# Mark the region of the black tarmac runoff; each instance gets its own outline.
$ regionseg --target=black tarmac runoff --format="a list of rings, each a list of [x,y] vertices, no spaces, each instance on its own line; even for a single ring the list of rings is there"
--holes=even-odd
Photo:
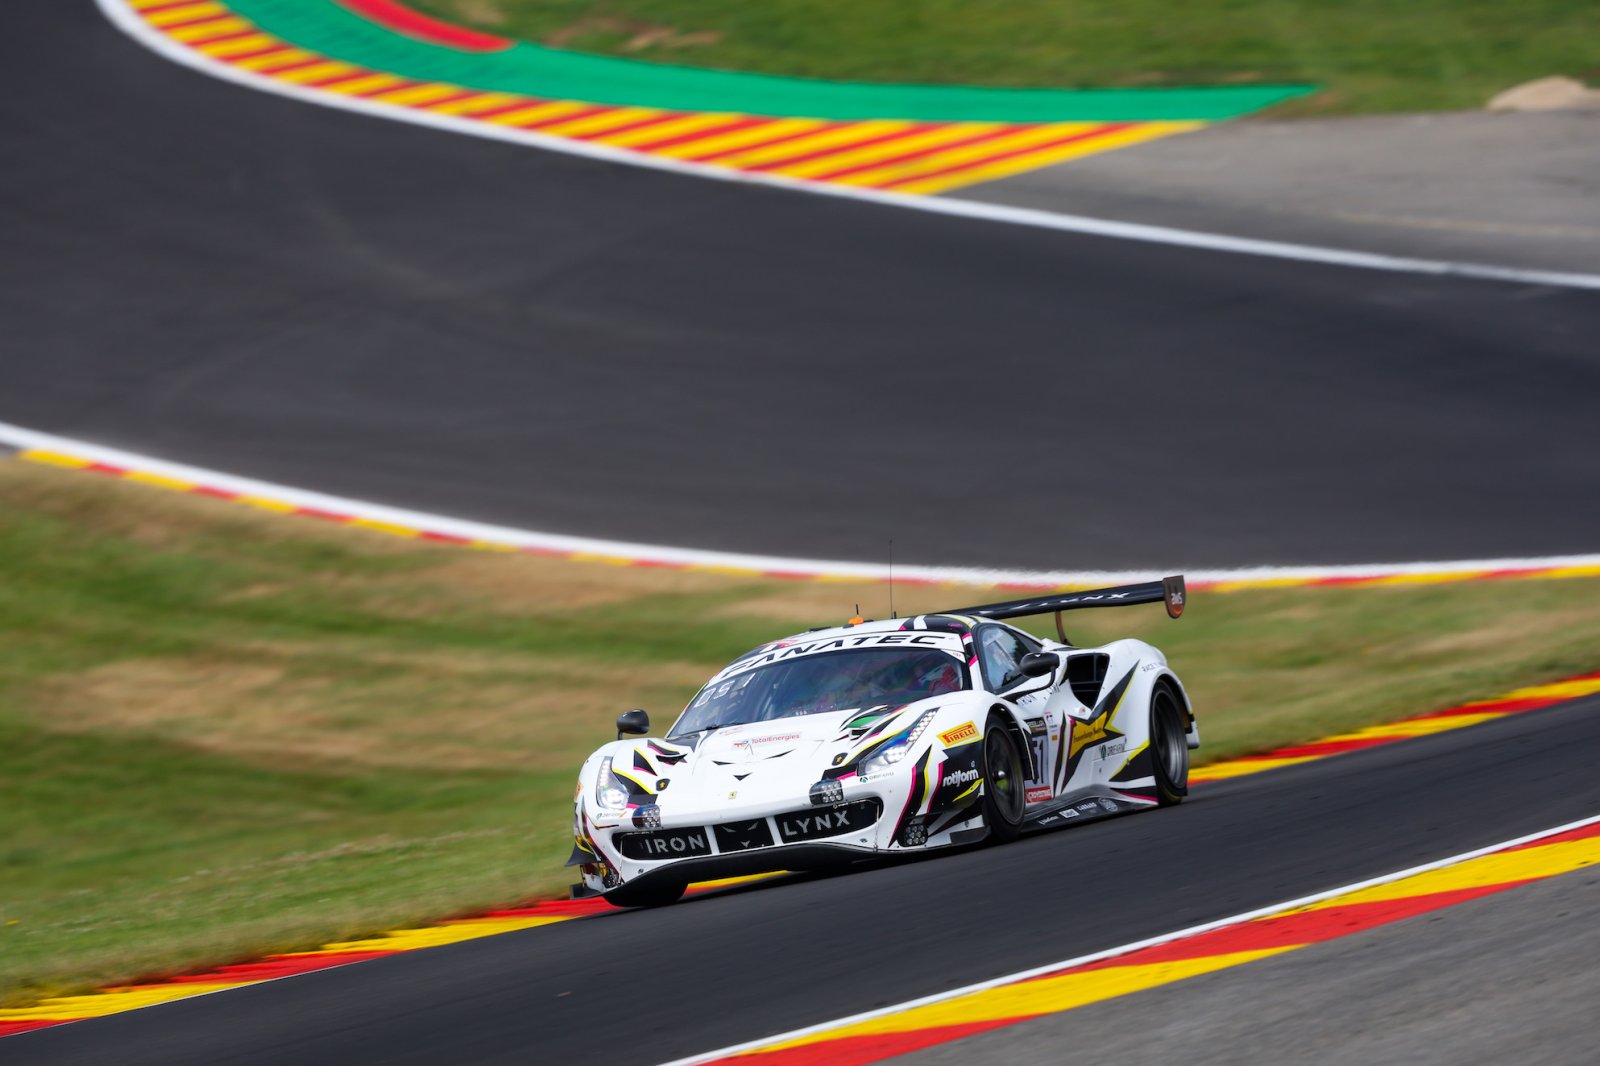
[[[654,172],[337,112],[224,83],[155,56],[111,27],[88,0],[7,0],[0,12],[0,325],[0,420],[183,462],[372,501],[556,532],[823,559],[883,559],[891,537],[900,561],[1062,570],[1488,558],[1592,552],[1600,522],[1600,293],[1358,270],[1079,236]]]

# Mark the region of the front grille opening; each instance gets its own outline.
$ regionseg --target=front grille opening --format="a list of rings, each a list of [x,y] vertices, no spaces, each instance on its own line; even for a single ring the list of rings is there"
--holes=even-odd
[[[1105,679],[1110,657],[1104,654],[1069,655],[1067,662],[1067,678],[1073,695],[1085,706],[1094,707]]]
[[[774,841],[766,818],[760,818],[752,821],[720,824],[713,827],[719,851],[723,853],[742,851],[771,846]]]
[[[881,813],[881,803],[874,798],[828,808],[814,807],[810,809],[776,816],[774,820],[785,843],[822,839],[866,830],[876,823]]]
[[[700,827],[685,829],[675,829],[621,834],[616,837],[616,846],[625,857],[638,861],[664,860],[709,855],[711,851],[707,831]]]
[[[778,842],[792,843],[824,839],[868,830],[881,818],[882,806],[878,799],[865,799],[847,804],[798,810],[766,818],[681,829],[667,829],[619,834],[615,839],[616,846],[625,857],[638,861],[655,861],[712,855],[711,840],[715,841],[718,854],[729,854],[771,847]],[[772,833],[773,823],[777,825],[778,839]]]

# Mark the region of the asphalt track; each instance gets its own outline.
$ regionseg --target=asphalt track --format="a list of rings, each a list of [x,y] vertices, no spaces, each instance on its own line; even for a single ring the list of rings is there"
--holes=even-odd
[[[1559,553],[1594,549],[1600,300],[1578,292],[1382,275],[1030,232],[630,170],[395,126],[265,98],[169,66],[106,28],[86,0],[8,0],[0,24],[0,419],[306,487],[546,529],[711,547],[871,558],[884,537],[921,562],[1115,566]],[[560,924],[7,1038],[9,1063],[661,1061],[1139,939],[1488,844],[1600,811],[1600,700],[1592,700],[1205,788],[1185,807],[1031,838],[1013,845]]]
[[[0,420],[310,489],[554,532],[815,558],[882,559],[891,536],[902,561],[1067,569],[1364,562],[1590,552],[1599,518],[1600,295],[1520,285],[1374,273],[1038,231],[650,172],[387,123],[260,95],[172,66],[112,30],[86,0],[8,0],[0,17],[0,324]]]
[[[7,1038],[3,1048],[6,1063],[252,1063],[665,1061],[1107,948],[1432,861],[1600,812],[1600,785],[1590,754],[1600,746],[1600,699],[1591,698],[1486,724],[1200,788],[1185,806],[1025,838],[1018,844],[692,900],[662,910],[621,912],[389,958]]]

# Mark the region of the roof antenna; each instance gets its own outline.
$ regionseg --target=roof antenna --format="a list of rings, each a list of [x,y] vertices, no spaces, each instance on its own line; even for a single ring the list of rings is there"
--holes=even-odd
[[[897,614],[894,608],[893,543],[893,539],[889,538],[889,545],[888,593],[891,619],[897,618]]]

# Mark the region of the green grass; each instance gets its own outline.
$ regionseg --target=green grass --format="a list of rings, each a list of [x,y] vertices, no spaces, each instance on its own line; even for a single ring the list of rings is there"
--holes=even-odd
[[[616,711],[643,704],[662,727],[706,674],[755,642],[846,616],[852,603],[881,603],[883,587],[754,581],[716,575],[622,569],[427,545],[103,479],[6,461],[0,464],[0,848],[0,1000],[8,1001],[289,950],[558,892],[567,882],[571,785],[582,756],[609,736]],[[1275,746],[1600,667],[1599,581],[1525,581],[1406,589],[1197,593],[1181,624],[1153,609],[1081,613],[1068,630],[1081,644],[1125,634],[1149,636],[1165,648],[1198,702],[1209,759]],[[929,610],[984,593],[912,587],[897,590],[902,610]]]
[[[1600,65],[1593,5],[1579,0],[1420,0],[1404,4],[1366,0],[1222,0],[1194,5],[1142,0],[1013,0],[1005,4],[919,0],[771,0],[765,3],[713,0],[412,0],[413,5],[456,23],[567,48],[669,63],[830,79],[1020,87],[1112,87],[1316,83],[1326,91],[1283,106],[1289,112],[1349,113],[1473,108],[1510,85],[1551,74],[1592,75]]]

